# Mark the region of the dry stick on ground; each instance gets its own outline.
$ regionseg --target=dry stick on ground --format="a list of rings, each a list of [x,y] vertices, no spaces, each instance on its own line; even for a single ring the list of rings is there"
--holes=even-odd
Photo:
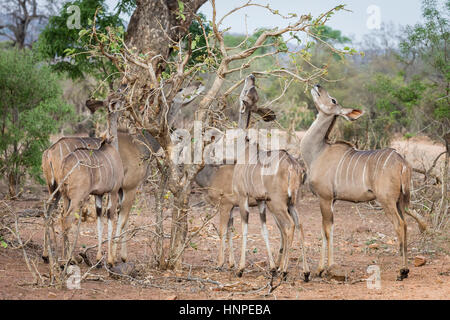
[[[123,236],[127,234],[132,234],[128,240],[125,241],[127,241],[131,240],[131,239],[135,234],[137,231],[146,229],[150,227],[154,227],[156,225],[154,224],[148,224],[150,225],[146,225],[123,231],[118,235],[114,236],[111,240],[114,240],[119,239]],[[91,261],[90,260],[87,256],[87,252],[90,250],[98,247],[98,244],[96,244],[91,246],[87,247],[81,252],[79,254],[83,259],[88,266],[90,267],[93,265]],[[108,241],[108,239],[106,239],[102,241],[102,245]],[[97,267],[98,263],[93,264]]]
[[[138,279],[133,277],[129,275],[117,273],[113,271],[108,267],[106,263],[104,265],[107,271],[111,274],[115,276],[121,277],[135,283],[139,284],[140,286],[147,287],[152,287],[162,289],[169,289],[166,287],[151,283],[148,283],[148,279],[147,281]],[[181,280],[186,281],[191,281],[207,283],[213,284],[218,286],[222,288],[223,287],[227,286],[220,283],[220,282],[209,279],[204,279],[196,277],[185,277],[170,276],[166,277],[154,278],[151,280],[165,279],[163,280],[172,279],[176,281],[174,282],[177,282]],[[175,289],[177,288],[173,288],[171,289]]]
[[[19,248],[21,248],[27,268],[32,275],[33,277],[33,282],[30,284],[34,285],[39,284],[38,275],[42,284],[42,278],[35,265],[33,264],[34,268],[31,266],[30,261],[26,252],[24,243],[22,241],[19,230],[18,223],[18,219],[17,215],[5,201],[1,201],[6,207],[13,216],[14,214],[14,219],[15,231],[14,231],[10,228],[7,226],[3,226],[13,235],[14,235],[17,240],[19,244]]]

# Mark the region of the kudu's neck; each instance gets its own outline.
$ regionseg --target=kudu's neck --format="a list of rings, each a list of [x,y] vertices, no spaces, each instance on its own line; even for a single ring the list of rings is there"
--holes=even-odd
[[[319,112],[317,117],[313,123],[307,131],[301,141],[300,146],[300,150],[305,163],[309,169],[311,166],[311,164],[314,160],[323,150],[326,145],[327,137],[335,121],[336,116],[332,115],[326,115],[320,112]]]

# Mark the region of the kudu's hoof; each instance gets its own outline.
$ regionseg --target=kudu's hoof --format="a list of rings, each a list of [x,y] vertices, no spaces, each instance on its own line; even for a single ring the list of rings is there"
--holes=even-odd
[[[238,270],[237,273],[237,275],[240,279],[242,277],[244,270]]]
[[[286,281],[288,272],[281,272],[281,276],[280,274],[281,281]]]
[[[50,263],[49,262],[49,257],[47,256],[42,256],[43,262],[46,264]]]
[[[310,272],[304,272],[304,282],[309,282],[310,280]]]
[[[400,270],[400,274],[397,278],[397,281],[401,281],[406,278],[407,278],[409,273],[409,269],[405,268],[403,268]]]

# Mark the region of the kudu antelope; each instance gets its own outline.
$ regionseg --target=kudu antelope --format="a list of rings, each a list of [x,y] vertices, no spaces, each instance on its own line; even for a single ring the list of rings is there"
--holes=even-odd
[[[124,173],[124,179],[122,187],[123,193],[123,200],[118,221],[118,232],[115,234],[121,239],[116,239],[117,242],[121,242],[121,250],[120,254],[122,262],[127,260],[127,243],[125,238],[122,234],[126,228],[130,211],[135,199],[137,189],[147,176],[148,162],[143,160],[149,157],[150,151],[141,142],[144,138],[148,141],[153,153],[159,149],[159,145],[151,136],[145,135],[145,138],[139,136],[135,137],[123,130],[119,130],[118,134],[119,150],[120,157],[122,161]],[[51,195],[58,187],[57,181],[65,177],[57,177],[58,171],[64,158],[70,153],[79,148],[90,149],[98,149],[102,140],[98,138],[80,137],[63,137],[56,142],[43,153],[42,160],[42,165],[44,177]],[[50,205],[51,210],[55,207],[61,196],[61,192],[56,192],[55,196]],[[101,233],[101,216],[97,214],[97,221],[98,233]],[[48,256],[47,247],[44,243],[44,248],[43,257],[44,261],[48,261]],[[101,208],[96,205],[96,211],[100,214]],[[101,253],[97,253],[97,259],[101,259]],[[100,245],[97,251],[100,252]],[[85,152],[90,153],[90,151]]]
[[[122,188],[124,196],[118,221],[118,232],[116,232],[116,237],[121,244],[121,260],[125,262],[127,259],[127,243],[123,233],[126,228],[130,211],[135,199],[137,189],[147,176],[149,162],[144,160],[149,158],[151,152],[159,152],[160,146],[156,139],[144,130],[143,136],[139,135],[130,135],[126,131],[119,129],[118,136],[119,153],[122,160],[124,171],[124,179]],[[89,149],[97,149],[101,141],[99,138],[78,137],[63,137],[45,151],[42,157],[42,167],[50,195],[59,187],[55,182],[56,169],[59,168],[62,161],[67,154],[81,147]],[[181,108],[187,106],[199,95],[203,92],[204,88],[201,83],[195,82],[178,92],[170,109],[168,116],[168,122],[172,124],[177,113]],[[86,103],[86,107],[93,113],[97,110],[105,107],[109,101],[89,100]],[[57,204],[61,196],[60,192],[57,191],[49,207],[50,212]],[[44,250],[42,258],[47,262],[48,258],[47,246],[44,239]],[[97,224],[101,223],[99,215],[97,217]]]
[[[102,210],[102,196],[109,193],[109,202],[107,210],[108,226],[108,255],[107,262],[112,265],[115,263],[115,249],[112,244],[113,220],[116,216],[117,209],[121,204],[123,197],[122,187],[124,178],[122,161],[117,150],[105,139],[98,149],[77,148],[66,156],[61,163],[60,170],[56,170],[55,180],[56,184],[61,186],[61,192],[63,199],[63,211],[61,219],[63,239],[63,257],[70,260],[68,234],[70,230],[72,222],[72,215],[80,209],[82,204],[88,199],[89,195],[94,195],[95,199],[98,217],[100,218]],[[97,259],[101,260],[102,227],[101,220],[98,219],[98,248]],[[117,230],[119,230],[119,223],[117,223]]]
[[[299,223],[295,205],[297,194],[301,181],[301,169],[297,162],[285,151],[271,151],[263,156],[271,155],[274,160],[277,156],[279,170],[273,175],[261,176],[261,164],[240,165],[206,166],[196,175],[196,181],[200,186],[208,189],[208,196],[211,203],[219,204],[220,220],[219,232],[220,242],[218,266],[222,267],[224,263],[224,255],[226,234],[228,235],[229,253],[229,261],[230,269],[235,265],[232,241],[233,209],[239,205],[241,214],[242,226],[242,241],[241,256],[238,275],[241,276],[245,267],[246,242],[247,236],[249,207],[258,206],[260,215],[261,231],[268,252],[270,268],[272,271],[276,270],[275,262],[272,257],[266,224],[266,203],[273,213],[281,234],[282,239],[277,264],[285,275],[287,268],[287,253],[293,237],[294,225],[300,230],[300,234],[303,253],[303,263],[305,282],[309,280],[309,269],[304,252],[302,227]],[[251,75],[246,78],[244,86],[240,96],[240,102],[239,127],[247,129],[249,125],[252,111],[261,110],[260,114],[265,121],[272,121],[276,115],[270,110],[255,107],[258,97],[255,87],[255,77]],[[251,170],[251,180],[256,176],[259,181],[263,182],[256,188],[246,180],[247,183],[242,184],[243,179]]]
[[[335,98],[331,97],[323,87],[316,85],[311,92],[318,114],[314,122],[305,134],[300,144],[301,153],[307,168],[308,182],[313,193],[319,197],[322,216],[322,244],[321,257],[318,269],[319,275],[324,271],[326,251],[328,247],[328,267],[334,264],[333,247],[333,205],[336,200],[340,200],[356,202],[364,202],[377,199],[383,207],[386,215],[392,222],[398,237],[403,262],[398,279],[402,280],[408,276],[409,270],[407,266],[407,229],[404,215],[409,213],[407,209],[410,199],[410,190],[411,168],[401,155],[391,148],[374,150],[357,150],[346,142],[328,143],[328,137],[338,116],[341,116],[348,120],[355,120],[364,114],[362,110],[341,107]],[[423,223],[413,216],[420,224]]]

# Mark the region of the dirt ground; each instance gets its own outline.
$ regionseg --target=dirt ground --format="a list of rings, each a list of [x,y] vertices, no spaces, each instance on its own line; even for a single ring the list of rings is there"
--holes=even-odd
[[[219,240],[217,232],[218,215],[192,239],[191,245],[186,251],[182,272],[158,271],[151,262],[153,244],[151,240],[153,218],[151,198],[143,191],[139,196],[132,214],[130,228],[140,228],[129,242],[129,261],[135,265],[135,281],[125,277],[117,279],[109,276],[105,268],[92,270],[77,290],[60,289],[30,285],[32,277],[26,266],[22,252],[11,245],[6,248],[0,247],[0,299],[209,299],[436,299],[450,299],[450,275],[449,236],[448,231],[432,235],[421,235],[414,220],[408,217],[408,243],[410,274],[405,281],[395,281],[401,263],[393,227],[381,211],[371,210],[367,205],[338,202],[335,207],[335,261],[346,272],[346,279],[341,282],[331,279],[315,277],[308,283],[303,282],[302,275],[298,235],[294,242],[287,280],[268,295],[269,274],[266,263],[266,250],[260,232],[259,218],[256,207],[250,210],[247,268],[242,278],[238,278],[233,271],[216,269]],[[311,193],[305,192],[298,209],[305,228],[308,261],[312,270],[316,269],[320,255],[321,237],[321,217],[317,200]],[[44,278],[49,269],[40,258],[42,245],[43,217],[21,217],[19,226],[22,239],[27,242],[26,251]],[[194,194],[191,200],[192,212],[190,222],[190,231],[196,231],[207,213],[213,213],[214,209],[204,204],[201,194]],[[96,244],[96,222],[82,223],[78,250]],[[17,212],[30,212],[41,207],[42,201],[35,199],[6,202]],[[378,265],[381,272],[381,289],[369,289],[365,280],[370,276],[367,272],[368,265]],[[280,237],[276,226],[269,213],[268,226],[273,251],[278,248]],[[236,262],[239,258],[240,236],[240,219],[237,209],[234,213],[236,230],[234,245]],[[426,256],[427,262],[424,266],[414,267],[413,260],[416,255]],[[85,264],[81,264],[81,276],[90,268]],[[95,249],[89,251],[89,257],[95,258]],[[40,194],[45,195],[41,187]],[[106,252],[106,243],[102,249]]]
[[[295,237],[287,280],[269,294],[270,275],[267,271],[267,254],[261,234],[257,208],[250,209],[247,268],[242,277],[237,277],[234,270],[218,270],[216,266],[219,244],[217,215],[202,229],[202,222],[206,216],[214,214],[216,210],[206,203],[201,193],[195,192],[190,199],[191,211],[189,221],[189,231],[198,233],[191,241],[184,255],[183,271],[159,271],[154,262],[154,224],[155,220],[152,191],[147,184],[139,193],[131,214],[129,230],[135,230],[128,243],[128,260],[135,267],[131,277],[111,277],[105,268],[91,269],[84,263],[79,265],[81,275],[85,277],[76,290],[30,285],[33,278],[26,266],[22,250],[15,248],[17,241],[10,242],[6,248],[0,245],[0,299],[215,299],[219,300],[242,299],[450,299],[450,230],[420,234],[416,222],[407,215],[408,235],[409,277],[403,281],[396,281],[401,259],[393,227],[381,210],[375,210],[367,204],[337,202],[335,206],[334,243],[336,263],[345,275],[343,281],[327,278],[314,277],[308,284],[303,281],[298,235]],[[41,259],[43,240],[43,219],[40,215],[44,198],[48,195],[42,186],[32,184],[24,187],[20,201],[0,201],[0,218],[8,212],[7,205],[20,216],[19,229],[28,257],[36,266],[44,280],[48,277],[48,267]],[[321,216],[317,199],[308,190],[304,190],[298,209],[306,234],[307,259],[312,271],[316,270],[320,256],[321,238]],[[412,164],[418,163],[428,167],[434,158],[441,152],[443,147],[426,139],[412,139],[408,141],[397,139],[393,144]],[[83,251],[96,244],[96,222],[92,221],[81,224],[77,251]],[[371,275],[367,270],[372,264],[379,267],[381,279],[381,289],[369,289],[367,280]],[[269,212],[268,223],[272,251],[276,252],[280,242],[280,234]],[[240,213],[235,209],[234,255],[237,263],[240,255]],[[414,267],[415,256],[425,256],[426,265]],[[170,236],[170,220],[165,222],[165,239]],[[88,258],[94,262],[96,249],[87,251]],[[3,231],[3,239],[12,241],[11,235]],[[278,284],[280,278],[276,278],[273,283]],[[105,254],[106,242],[102,247]],[[171,217],[168,209],[166,216]],[[167,238],[164,245],[169,245]]]

